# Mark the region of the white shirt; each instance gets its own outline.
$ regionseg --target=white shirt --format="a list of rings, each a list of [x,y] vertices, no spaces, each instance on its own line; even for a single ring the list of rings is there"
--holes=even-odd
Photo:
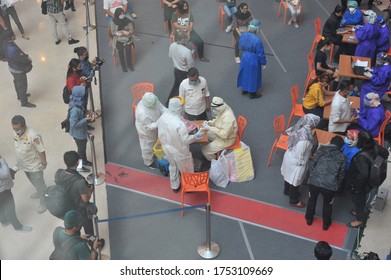
[[[352,115],[350,101],[346,98],[340,95],[338,90],[333,98],[331,105],[330,116],[329,122],[328,131],[333,132],[346,132],[348,125],[349,127],[349,123],[334,123],[337,121],[342,119],[345,120],[350,120]]]
[[[199,76],[199,80],[197,85],[189,85],[189,77],[181,82],[179,89],[179,96],[184,98],[185,101],[184,110],[187,114],[194,115],[199,115],[206,111],[206,102],[205,98],[210,96],[205,78]]]
[[[122,8],[129,3],[128,2],[127,0],[104,0],[103,9],[107,10],[111,10],[109,11],[114,14],[116,9],[118,8]]]
[[[41,137],[38,133],[31,129],[27,127],[25,132],[22,136],[18,136],[14,131],[14,138],[16,157],[17,162],[16,164],[18,168],[23,171],[31,172],[35,172],[39,171],[40,159],[39,154],[45,151],[42,141]]]
[[[189,49],[183,45],[176,42],[175,42],[170,45],[169,50],[169,57],[172,58],[174,66],[176,69],[187,72],[190,68],[194,67],[194,62],[190,49]]]

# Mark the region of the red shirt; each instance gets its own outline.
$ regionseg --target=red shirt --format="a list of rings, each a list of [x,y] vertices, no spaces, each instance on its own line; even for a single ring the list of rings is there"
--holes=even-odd
[[[67,77],[66,81],[66,85],[68,89],[69,92],[71,93],[73,87],[76,86],[81,85],[81,80],[80,82],[81,74],[73,72],[70,76]]]

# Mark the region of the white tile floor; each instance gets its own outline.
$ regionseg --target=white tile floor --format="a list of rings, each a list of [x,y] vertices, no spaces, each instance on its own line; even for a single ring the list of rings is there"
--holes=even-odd
[[[64,167],[62,156],[65,151],[77,149],[70,136],[60,129],[60,123],[66,116],[67,107],[63,102],[61,96],[62,89],[65,84],[65,76],[69,60],[74,57],[73,47],[86,44],[85,33],[82,28],[84,23],[85,9],[80,0],[76,2],[77,12],[65,11],[73,38],[81,40],[80,44],[69,46],[61,30],[58,31],[63,41],[60,45],[56,46],[51,35],[48,17],[40,13],[40,0],[33,1],[24,1],[16,4],[17,11],[26,33],[32,39],[28,41],[23,39],[15,26],[14,30],[17,38],[16,42],[33,60],[34,68],[28,75],[29,91],[32,95],[30,101],[38,105],[37,109],[22,108],[16,98],[11,75],[5,62],[0,63],[0,121],[0,153],[8,162],[12,166],[15,162],[15,158],[10,120],[15,114],[22,114],[26,119],[28,125],[41,132],[46,149],[48,164],[45,174],[45,178],[48,185],[53,184],[53,177],[56,170]],[[35,191],[23,173],[18,173],[13,190],[18,216],[22,223],[33,226],[33,231],[29,233],[15,232],[11,226],[0,228],[0,259],[47,259],[53,249],[52,240],[52,233],[55,227],[61,225],[61,221],[46,212],[40,215],[36,211],[39,202],[28,197]],[[376,211],[371,214],[359,252],[370,251],[376,251],[383,260],[391,248],[391,237],[389,233],[391,226],[391,195],[389,195],[388,204],[382,212]],[[97,152],[98,170],[103,172],[103,150],[100,120],[95,123],[95,144]],[[105,185],[96,187],[98,212],[100,218],[107,218],[107,209],[105,193]],[[93,30],[90,34],[90,57],[94,57],[96,53],[96,35]],[[99,228],[102,237],[108,241],[108,226],[100,223]],[[98,88],[94,87],[95,107],[99,109]],[[106,241],[106,246],[102,253],[108,254],[110,244]],[[92,22],[94,22],[94,5],[91,9]],[[384,185],[390,189],[390,177]]]

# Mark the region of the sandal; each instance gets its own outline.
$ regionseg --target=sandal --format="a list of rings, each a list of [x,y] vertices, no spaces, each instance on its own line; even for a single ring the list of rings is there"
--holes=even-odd
[[[350,214],[354,216],[356,216],[357,215],[355,210],[351,210]]]
[[[304,208],[306,206],[305,203],[300,201],[301,202],[299,202],[295,204],[290,203],[290,206],[300,208]]]

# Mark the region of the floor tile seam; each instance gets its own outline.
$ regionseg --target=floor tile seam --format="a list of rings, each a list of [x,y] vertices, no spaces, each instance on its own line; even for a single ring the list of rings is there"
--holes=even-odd
[[[249,243],[248,237],[243,225],[243,222],[239,221],[238,221],[240,229],[241,229],[242,234],[247,250],[249,254],[250,259],[253,260],[255,259],[254,256],[251,246],[250,241]]]

